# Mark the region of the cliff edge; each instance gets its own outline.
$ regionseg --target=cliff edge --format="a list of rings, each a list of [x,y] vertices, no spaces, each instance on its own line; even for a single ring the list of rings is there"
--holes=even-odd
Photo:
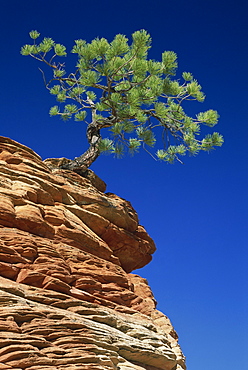
[[[105,184],[89,169],[85,178],[73,172],[57,169],[58,160],[53,159],[43,161],[35,152],[23,145],[4,137],[0,137],[0,370],[4,369],[53,370],[57,369],[98,370],[159,370],[185,370],[185,361],[177,340],[177,335],[167,317],[156,309],[156,302],[146,280],[130,272],[147,264],[155,250],[154,242],[139,223],[137,214],[129,202],[111,193],[105,193]]]

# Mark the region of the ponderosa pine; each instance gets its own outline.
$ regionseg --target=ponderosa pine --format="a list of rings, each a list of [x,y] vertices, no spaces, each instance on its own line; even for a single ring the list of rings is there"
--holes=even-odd
[[[42,70],[46,87],[60,104],[53,106],[50,110],[50,116],[60,116],[64,121],[73,117],[77,121],[83,121],[86,125],[86,133],[89,145],[88,149],[79,157],[74,159],[64,167],[78,172],[86,170],[97,158],[103,152],[113,153],[118,157],[123,155],[126,149],[132,154],[138,152],[140,148],[145,149],[154,159],[172,163],[176,160],[182,162],[180,158],[186,154],[196,155],[200,150],[209,151],[217,146],[221,146],[224,138],[218,133],[207,134],[204,138],[200,138],[201,125],[212,127],[218,123],[218,113],[212,109],[202,112],[193,117],[186,114],[183,106],[185,101],[194,100],[203,102],[205,98],[200,86],[191,73],[185,71],[182,75],[182,82],[174,77],[177,69],[177,55],[172,51],[164,51],[160,62],[148,59],[148,51],[151,46],[151,36],[144,30],[133,32],[131,43],[123,34],[117,34],[111,43],[104,38],[97,38],[89,43],[81,39],[76,40],[71,52],[77,55],[77,63],[74,71],[68,73],[65,68],[65,64],[58,62],[58,58],[67,56],[66,47],[55,42],[50,38],[45,38],[37,44],[36,39],[41,35],[36,31],[31,31],[29,35],[33,40],[33,44],[22,46],[21,55],[29,55],[50,67],[53,73],[48,83]],[[109,129],[111,137],[102,138],[103,129]]]

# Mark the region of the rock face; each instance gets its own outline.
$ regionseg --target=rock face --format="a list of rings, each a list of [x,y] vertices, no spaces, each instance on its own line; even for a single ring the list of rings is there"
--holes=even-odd
[[[105,184],[92,171],[88,171],[86,178],[69,171],[56,169],[59,160],[47,160],[43,162],[39,156],[30,149],[7,138],[0,137],[0,369],[53,370],[57,369],[122,370],[178,370],[185,369],[184,357],[177,342],[177,336],[168,318],[156,309],[156,303],[146,280],[130,272],[147,264],[155,250],[154,242],[139,223],[137,215],[130,203],[111,193],[105,193]]]

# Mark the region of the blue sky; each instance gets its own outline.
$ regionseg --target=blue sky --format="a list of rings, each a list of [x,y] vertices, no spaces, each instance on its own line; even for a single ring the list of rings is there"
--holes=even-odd
[[[82,38],[89,41],[98,36],[111,40],[117,32],[130,36],[135,30],[146,29],[151,35],[154,42],[149,57],[158,60],[164,50],[173,50],[178,54],[179,74],[184,71],[192,72],[201,85],[207,97],[204,103],[199,105],[198,110],[217,109],[220,115],[220,122],[215,129],[225,136],[225,145],[209,154],[203,153],[194,158],[187,158],[184,165],[177,164],[171,165],[156,162],[145,153],[119,160],[106,156],[101,156],[91,168],[108,184],[108,190],[130,201],[139,214],[140,221],[158,245],[152,263],[136,272],[148,279],[158,302],[158,308],[169,316],[179,335],[179,341],[186,356],[188,369],[197,370],[246,368],[247,364],[248,335],[247,266],[248,259],[247,244],[247,223],[248,114],[247,93],[248,27],[247,22],[248,6],[246,1],[229,1],[215,0],[204,1],[128,0],[124,2],[110,1],[58,0],[14,1],[10,0],[1,5],[1,29],[0,38],[2,51],[1,60],[1,135],[9,137],[30,147],[44,158],[64,156],[70,158],[81,155],[86,145],[83,123],[63,122],[56,118],[50,118],[48,112],[54,101],[44,87],[37,63],[33,59],[19,55],[20,46],[29,42],[28,32],[36,28],[41,34],[67,46],[70,50],[75,39]]]

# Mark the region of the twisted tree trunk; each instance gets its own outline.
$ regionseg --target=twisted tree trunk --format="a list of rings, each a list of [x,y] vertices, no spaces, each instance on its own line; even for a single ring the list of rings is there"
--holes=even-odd
[[[67,169],[78,173],[82,175],[86,172],[89,166],[97,159],[100,154],[98,147],[99,142],[101,138],[100,129],[100,125],[97,121],[93,121],[88,125],[86,133],[87,139],[89,144],[89,148],[80,156],[61,166],[62,169]],[[101,124],[101,128],[103,127]]]

